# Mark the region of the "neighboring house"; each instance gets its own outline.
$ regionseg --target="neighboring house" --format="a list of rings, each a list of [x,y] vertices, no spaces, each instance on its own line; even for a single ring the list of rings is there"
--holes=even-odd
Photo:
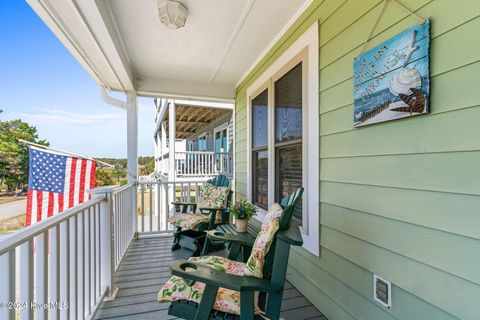
[[[233,165],[234,161],[233,150],[233,104],[223,103],[215,103],[204,101],[194,101],[159,99],[155,99],[155,127],[154,131],[155,149],[155,172],[165,180],[179,180],[206,179],[221,173],[233,177]],[[175,113],[174,123],[170,121],[170,111]],[[170,148],[171,141],[169,136],[174,136],[174,148]],[[174,156],[170,162],[172,153]]]
[[[480,41],[476,40],[480,29],[480,0],[401,0],[403,7],[397,1],[363,0],[330,0],[184,1],[190,13],[183,28],[173,31],[159,22],[156,1],[66,1],[26,0],[103,89],[102,96],[108,102],[126,109],[127,117],[129,172],[137,172],[137,96],[166,97],[157,101],[156,168],[169,179],[217,167],[215,154],[209,164],[194,153],[226,151],[235,155],[233,187],[236,199],[250,199],[258,208],[255,223],[259,224],[267,208],[300,185],[306,187],[301,208],[295,217],[302,227],[304,246],[290,251],[288,280],[330,320],[395,320],[399,319],[476,320],[480,319],[480,138]],[[418,23],[404,8],[431,19],[430,66],[430,114],[354,129],[354,57]],[[169,181],[159,183],[157,215],[148,214],[148,202],[141,210],[142,224],[135,223],[127,236],[120,232],[120,241],[106,232],[100,232],[121,259],[136,231],[142,236],[169,232],[166,221],[171,201],[177,196],[178,184]],[[198,117],[211,108],[191,101],[234,103],[234,109],[207,120]],[[215,149],[216,127],[233,120],[234,141]],[[129,300],[123,313],[103,314],[135,318],[156,308],[155,303],[133,305]],[[132,213],[119,205],[136,203],[137,187],[133,194],[120,198],[115,209],[123,214],[122,219],[131,222]],[[6,247],[2,267],[15,263],[15,252],[20,240]],[[126,93],[128,100],[119,102],[108,96],[105,88]],[[185,140],[185,149],[192,155],[184,158],[177,154],[177,139]],[[287,319],[312,319],[306,306]],[[374,288],[376,275],[392,283]],[[200,124],[183,124],[193,113],[188,108],[202,109],[190,120]],[[388,295],[391,305],[387,306],[374,297]],[[15,289],[15,276],[2,272]],[[151,195],[154,183],[141,184]],[[33,253],[31,240],[22,252]],[[39,302],[45,302],[46,290],[42,289]],[[130,268],[136,268],[134,257],[129,257]],[[47,243],[48,230],[44,228],[45,238],[40,244]],[[102,228],[110,228],[108,221],[102,223]],[[137,180],[130,176],[129,181],[134,186]],[[48,275],[46,267],[40,275]]]

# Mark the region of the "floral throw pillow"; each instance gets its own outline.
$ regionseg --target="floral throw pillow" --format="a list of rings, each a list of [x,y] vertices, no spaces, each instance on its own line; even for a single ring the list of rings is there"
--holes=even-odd
[[[227,187],[218,187],[212,184],[206,183],[203,187],[200,193],[197,203],[197,213],[201,213],[200,208],[224,208],[226,204],[227,199],[230,189]]]
[[[252,250],[252,252],[246,264],[245,270],[244,274],[248,276],[255,276],[253,277],[263,278],[263,269],[266,255],[268,254],[270,247],[279,228],[279,220],[283,210],[280,204],[274,203],[270,208],[262,224],[261,229],[255,240]]]

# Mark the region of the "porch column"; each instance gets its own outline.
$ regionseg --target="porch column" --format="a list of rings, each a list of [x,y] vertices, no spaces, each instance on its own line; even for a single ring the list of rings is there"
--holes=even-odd
[[[161,132],[160,136],[161,138],[161,158],[162,156],[161,168],[162,174],[165,174],[167,171],[167,161],[168,161],[165,157],[165,155],[168,149],[167,147],[167,143],[166,126],[165,121],[162,121],[161,126]]]
[[[170,181],[175,181],[176,176],[175,155],[175,148],[176,126],[176,108],[174,100],[169,101],[169,163],[169,169],[168,176]]]
[[[155,152],[156,150],[155,159],[155,172],[161,172],[161,170],[160,166],[161,162],[160,157],[162,156],[162,152],[161,137],[160,133],[157,130],[156,137],[156,147]]]
[[[137,98],[135,93],[128,93],[127,96],[127,158],[128,184],[136,184],[138,177],[137,169],[138,167],[138,119]],[[138,223],[137,214],[137,188],[134,188],[132,200],[132,216],[135,233],[135,238],[137,238]]]
[[[127,111],[127,169],[129,173],[128,180],[129,184],[135,183],[137,179],[137,171],[138,163],[137,165],[138,153],[138,120],[137,99],[136,95],[130,92],[127,96],[127,102],[128,106]]]

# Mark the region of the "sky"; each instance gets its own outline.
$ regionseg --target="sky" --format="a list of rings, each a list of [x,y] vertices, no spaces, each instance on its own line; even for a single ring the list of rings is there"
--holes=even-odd
[[[126,158],[126,111],[114,107],[104,102],[99,95],[99,87],[95,82],[47,27],[24,0],[0,0],[0,109],[4,110],[0,115],[1,120],[21,119],[36,127],[40,138],[46,139],[53,147],[86,156],[103,157]],[[153,137],[154,123],[154,104],[152,98],[139,98],[138,104],[139,112],[139,156],[153,155],[154,151]]]

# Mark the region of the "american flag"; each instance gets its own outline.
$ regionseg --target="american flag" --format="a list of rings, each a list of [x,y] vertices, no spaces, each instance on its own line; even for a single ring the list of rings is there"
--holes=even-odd
[[[95,187],[95,180],[96,162],[92,160],[82,158],[63,155],[45,151],[31,147],[29,150],[29,177],[27,203],[27,213],[25,226],[28,226],[84,202],[92,197],[86,191]]]

